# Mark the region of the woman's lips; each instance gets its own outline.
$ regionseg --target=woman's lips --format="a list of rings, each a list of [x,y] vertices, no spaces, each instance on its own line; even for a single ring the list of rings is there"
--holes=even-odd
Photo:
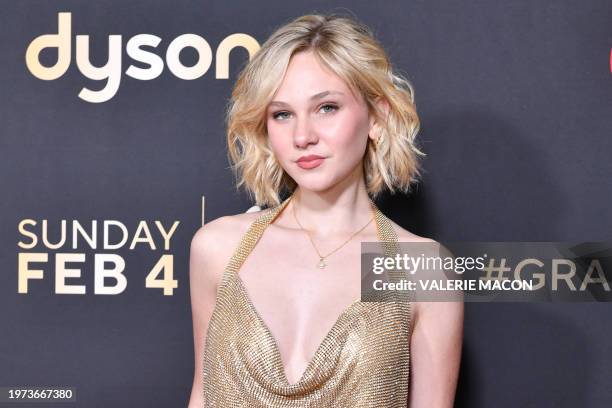
[[[306,160],[301,160],[297,162],[297,165],[301,168],[306,169],[310,169],[315,168],[322,164],[325,159],[323,158],[314,158],[316,159]]]

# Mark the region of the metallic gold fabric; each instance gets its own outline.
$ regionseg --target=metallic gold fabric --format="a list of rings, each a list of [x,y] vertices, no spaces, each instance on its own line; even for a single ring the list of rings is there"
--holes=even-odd
[[[367,407],[386,408],[407,407],[409,374],[411,307],[410,301],[354,302],[343,311],[318,348],[299,381],[294,384],[288,383],[277,344],[250,300],[238,274],[240,267],[267,227],[290,201],[290,197],[279,205],[267,210],[253,222],[236,249],[225,271],[217,293],[215,308],[211,317],[205,343],[203,369],[204,406],[226,408],[240,407],[259,408],[329,407],[340,408],[358,408]],[[387,253],[396,248],[397,238],[389,219],[374,205],[379,240]]]

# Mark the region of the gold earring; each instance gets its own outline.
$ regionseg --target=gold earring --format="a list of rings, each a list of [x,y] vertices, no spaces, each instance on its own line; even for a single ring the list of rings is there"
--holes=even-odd
[[[375,147],[378,148],[379,148],[382,141],[383,137],[384,136],[380,135],[376,138],[375,143]]]

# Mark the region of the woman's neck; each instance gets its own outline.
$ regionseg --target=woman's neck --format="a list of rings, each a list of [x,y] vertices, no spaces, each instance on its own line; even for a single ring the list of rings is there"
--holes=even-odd
[[[314,238],[329,239],[344,237],[351,234],[371,220],[374,214],[374,207],[366,191],[365,183],[356,184],[340,191],[331,191],[321,192],[309,190],[298,187],[294,192],[284,214],[286,217],[285,221],[297,227],[301,224]],[[295,217],[299,221],[297,225]]]

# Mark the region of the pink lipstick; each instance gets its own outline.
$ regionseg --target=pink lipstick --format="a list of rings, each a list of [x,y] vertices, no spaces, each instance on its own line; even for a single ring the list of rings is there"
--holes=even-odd
[[[325,158],[321,156],[317,155],[306,155],[308,156],[303,156],[298,159],[296,164],[300,167],[304,169],[310,169],[315,168],[322,164]]]

